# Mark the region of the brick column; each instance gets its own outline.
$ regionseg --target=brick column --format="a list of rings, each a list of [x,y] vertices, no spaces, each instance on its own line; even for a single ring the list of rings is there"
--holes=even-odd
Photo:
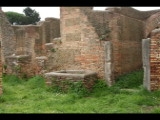
[[[150,87],[151,91],[155,90],[160,89],[160,29],[156,29],[152,31],[151,37],[150,52]]]

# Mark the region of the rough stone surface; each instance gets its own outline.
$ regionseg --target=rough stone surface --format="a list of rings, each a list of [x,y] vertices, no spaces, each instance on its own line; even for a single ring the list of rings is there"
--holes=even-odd
[[[60,7],[60,20],[55,18],[47,18],[36,25],[10,25],[2,11],[0,11],[0,37],[2,53],[1,57],[2,65],[0,66],[7,64],[7,73],[14,73],[11,63],[19,64],[24,71],[20,73],[25,73],[28,75],[39,75],[48,72],[63,70],[81,70],[79,69],[95,71],[97,74],[98,78],[105,79],[108,84],[112,85],[117,77],[123,74],[137,70],[142,68],[142,39],[146,38],[149,36],[156,36],[152,39],[158,39],[159,30],[151,34],[151,31],[159,26],[160,17],[160,11],[151,11],[141,12],[131,8],[127,7],[120,7],[110,8],[105,11],[94,11],[92,7]],[[151,87],[157,84],[153,77],[155,73],[151,70],[152,75],[151,76]],[[18,56],[23,56],[27,55],[26,59],[19,60]],[[154,45],[154,40],[151,40],[151,46]],[[154,68],[153,62],[150,68]],[[160,87],[153,87],[154,90]],[[155,57],[159,58],[159,54]],[[16,57],[11,56],[15,55]]]
[[[58,71],[47,73],[45,73],[46,84],[50,86],[54,84],[55,84],[65,89],[64,87],[67,87],[62,83],[65,82],[77,82],[81,81],[83,83],[84,87],[85,87],[90,90],[91,90],[94,84],[97,79],[97,74],[96,72],[85,70],[87,71],[81,70],[60,70],[62,71]]]
[[[6,61],[5,59],[7,66],[7,72],[8,74],[12,74],[22,77],[27,77],[25,78],[35,75],[34,72],[36,72],[31,69],[33,68],[31,62],[31,57],[28,55],[19,55],[17,56],[14,55],[6,57]]]
[[[110,41],[106,41],[108,42],[105,42],[105,79],[110,87],[114,82],[113,78],[112,77],[113,72],[112,63],[112,45]]]
[[[159,32],[155,34],[151,34],[154,36],[151,36],[150,51],[150,55],[149,53],[150,59],[150,64],[149,62],[150,66],[150,89],[151,91],[155,90],[160,89],[160,73],[159,75],[160,71],[160,61],[159,63],[160,59],[160,32]],[[153,32],[155,32],[154,30]]]
[[[142,56],[143,64],[144,74],[143,81],[143,85],[146,89],[150,90],[150,44],[151,40],[149,39],[143,39],[142,42]]]
[[[0,95],[2,92],[2,74],[3,70],[2,72],[2,67],[5,63],[5,58],[6,56],[11,55],[15,52],[15,41],[16,43],[15,38],[13,28],[12,28],[10,23],[8,21],[3,12],[0,9],[0,40],[1,44],[0,49],[1,51],[0,58],[1,56],[0,61]]]

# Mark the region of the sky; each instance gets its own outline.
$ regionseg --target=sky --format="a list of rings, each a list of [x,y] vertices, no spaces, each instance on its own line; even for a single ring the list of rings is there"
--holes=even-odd
[[[40,17],[41,17],[41,21],[42,21],[46,20],[44,19],[48,17],[60,18],[60,12],[59,7],[29,7],[39,13]],[[5,13],[6,12],[10,11],[19,13],[24,14],[23,11],[23,9],[27,8],[25,7],[2,7],[2,9]],[[143,11],[153,10],[160,9],[160,7],[132,7],[138,10]],[[94,10],[106,10],[104,9],[108,7],[94,7]]]

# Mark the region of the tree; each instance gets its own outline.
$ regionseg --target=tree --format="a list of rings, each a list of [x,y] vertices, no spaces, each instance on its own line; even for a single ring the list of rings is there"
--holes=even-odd
[[[41,18],[40,19],[39,13],[34,10],[32,10],[32,9],[28,7],[23,10],[23,11],[25,14],[26,15],[14,12],[5,12],[5,14],[7,18],[11,24],[16,23],[14,24],[20,25],[35,24],[37,23],[35,22],[39,22]]]
[[[5,14],[9,22],[12,24],[14,23],[19,25],[23,25],[27,22],[25,22],[27,18],[26,17],[24,14],[22,14],[14,12],[8,11],[10,12],[5,12]]]
[[[40,19],[39,13],[34,10],[33,10],[29,7],[28,7],[23,10],[23,11],[28,19],[28,23],[32,24],[36,24],[36,22],[39,22],[41,18]]]

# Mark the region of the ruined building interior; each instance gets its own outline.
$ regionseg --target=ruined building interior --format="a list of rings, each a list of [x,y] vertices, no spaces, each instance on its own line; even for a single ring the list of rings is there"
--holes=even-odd
[[[104,11],[99,11],[93,10],[93,7],[60,7],[60,19],[54,18],[47,18],[36,25],[12,25],[9,23],[2,10],[0,10],[0,31],[1,51],[0,68],[1,66],[0,76],[2,77],[2,73],[13,74],[23,77],[28,77],[36,75],[46,75],[51,72],[65,70],[67,71],[72,70],[77,70],[92,71],[96,73],[98,78],[104,79],[109,86],[115,83],[115,79],[120,75],[144,68],[144,86],[149,90],[155,90],[160,88],[160,75],[158,75],[158,67],[160,64],[157,62],[160,58],[158,53],[159,49],[160,32],[157,27],[160,20],[160,10],[145,11],[141,11],[128,7],[118,7],[108,8]],[[0,80],[0,93],[3,92],[2,78]]]

